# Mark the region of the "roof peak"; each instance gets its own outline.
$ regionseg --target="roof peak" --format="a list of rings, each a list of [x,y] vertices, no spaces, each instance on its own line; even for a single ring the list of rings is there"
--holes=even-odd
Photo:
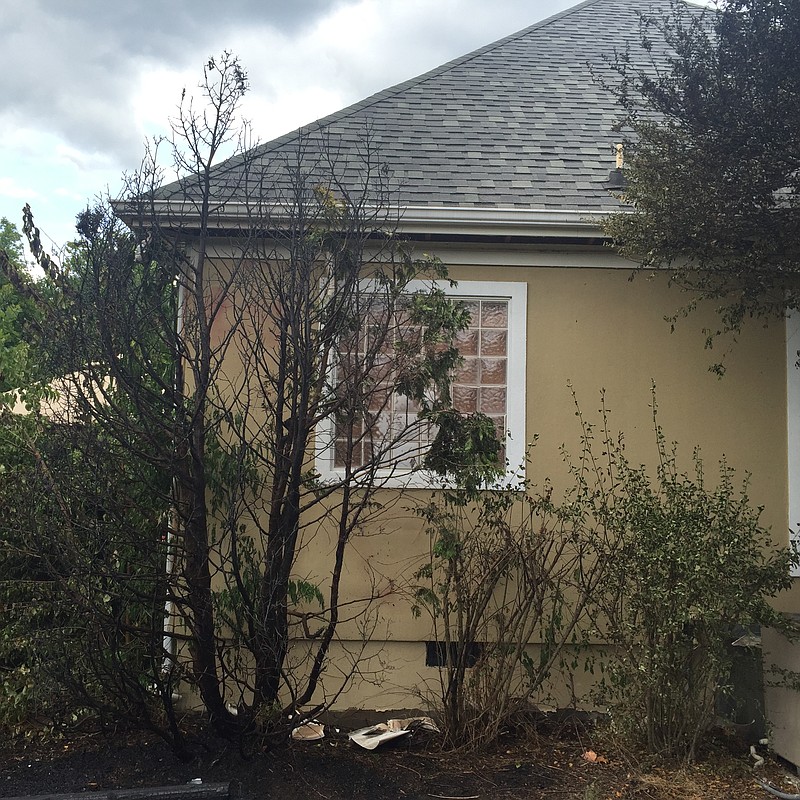
[[[659,5],[665,8],[670,7],[670,0],[585,0],[501,38],[448,61],[425,72],[369,95],[336,111],[310,122],[271,140],[258,145],[265,153],[273,149],[284,145],[312,130],[323,128],[352,114],[363,111],[384,100],[443,75],[449,71],[466,64],[475,59],[527,36],[595,5],[612,4],[624,4],[644,13]],[[694,5],[684,0],[677,0],[682,5]]]
[[[633,60],[647,70],[655,57],[667,65],[666,42],[646,52],[635,45],[641,43],[638,19],[649,11],[669,14],[672,0],[588,0],[360,101],[218,165],[213,172],[219,196],[238,203],[249,197],[287,196],[299,166],[305,179],[325,185],[332,180],[344,191],[361,192],[378,160],[396,202],[405,207],[515,208],[594,213],[616,210],[619,204],[605,189],[620,134],[615,126],[623,114],[614,94],[614,53],[629,47]]]

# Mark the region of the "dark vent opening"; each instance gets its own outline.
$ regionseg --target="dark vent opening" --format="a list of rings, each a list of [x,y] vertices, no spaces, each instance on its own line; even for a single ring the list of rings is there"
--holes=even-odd
[[[447,642],[437,641],[426,641],[426,666],[433,667],[443,667],[457,664],[459,660],[459,655],[463,646],[464,659],[465,667],[473,668],[483,653],[483,642],[469,642],[464,645],[452,641],[448,647]]]

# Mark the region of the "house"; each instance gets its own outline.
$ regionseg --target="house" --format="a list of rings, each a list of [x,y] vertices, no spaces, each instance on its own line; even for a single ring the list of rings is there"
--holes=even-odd
[[[714,323],[713,308],[679,321],[673,334],[663,319],[682,305],[682,298],[662,276],[630,278],[634,268],[608,248],[600,226],[604,216],[621,208],[607,184],[615,163],[619,111],[612,89],[617,76],[607,60],[628,45],[636,59],[641,11],[669,12],[670,0],[589,0],[571,9],[322,119],[315,125],[260,146],[246,160],[227,161],[211,175],[213,190],[224,201],[215,218],[223,234],[247,219],[248,202],[279,202],[288,185],[287,173],[276,166],[273,179],[262,191],[263,171],[250,169],[255,163],[285,165],[303,148],[303,167],[314,182],[314,171],[335,163],[344,189],[358,187],[365,152],[377,154],[396,186],[400,233],[420,250],[435,253],[447,265],[462,297],[500,313],[502,321],[493,326],[509,344],[498,356],[501,378],[474,385],[477,409],[496,415],[510,432],[508,459],[521,464],[527,443],[537,434],[536,456],[527,469],[532,480],[564,476],[560,445],[577,443],[579,436],[568,386],[572,384],[584,408],[592,410],[602,388],[634,461],[644,459],[651,431],[650,383],[657,385],[661,426],[688,453],[698,445],[711,464],[723,455],[738,472],[752,471],[750,493],[778,538],[788,537],[789,510],[800,502],[799,469],[787,470],[789,449],[797,453],[800,383],[792,366],[796,349],[782,324],[749,328],[729,353],[727,374],[722,381],[710,372],[702,329]],[[381,621],[387,631],[381,657],[393,672],[377,689],[367,683],[352,687],[339,701],[342,705],[403,707],[416,704],[420,684],[425,681],[426,632],[401,597],[383,603]],[[359,560],[347,577],[353,587],[372,570],[385,570],[427,546],[419,525],[397,519],[392,535],[359,543]],[[775,743],[781,754],[800,764],[800,732],[784,709],[798,700],[772,698]],[[769,646],[786,665],[797,664],[797,654],[770,635]],[[192,188],[184,183],[161,196],[161,203],[191,200]],[[319,473],[337,469],[332,448],[321,448],[316,456]],[[796,591],[781,599],[786,611],[800,610]],[[646,58],[665,59],[656,45]],[[359,635],[353,627],[350,644],[357,649]]]

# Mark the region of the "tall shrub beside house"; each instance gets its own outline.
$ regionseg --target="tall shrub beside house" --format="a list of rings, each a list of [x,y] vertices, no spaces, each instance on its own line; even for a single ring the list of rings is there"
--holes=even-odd
[[[167,724],[149,676],[153,674],[163,628],[164,558],[162,514],[150,495],[142,496],[142,474],[147,465],[125,462],[120,451],[91,425],[58,421],[33,412],[23,417],[5,414],[0,439],[0,542],[3,554],[0,564],[0,603],[4,612],[0,639],[0,726],[13,733],[51,730],[52,726],[71,725],[89,713],[104,721],[119,721],[159,728]]]
[[[556,518],[547,498],[510,489],[469,498],[456,490],[446,490],[423,510],[431,543],[430,559],[417,574],[416,601],[431,617],[440,669],[434,705],[441,715],[448,747],[479,747],[495,741],[509,724],[525,720],[534,702],[548,696],[551,678],[564,679],[584,639],[588,597],[575,578],[582,568],[599,578],[599,565],[589,566],[589,545]]]
[[[532,485],[520,472],[510,480],[482,469],[453,471],[434,449],[428,463],[445,477],[446,485],[417,512],[424,521],[430,544],[429,556],[416,576],[416,611],[430,617],[440,669],[434,705],[441,715],[446,743],[452,747],[480,747],[497,739],[508,725],[525,718],[535,703],[549,698],[553,683],[563,685],[582,658],[579,654],[588,641],[590,597],[605,581],[606,560],[596,558],[592,528],[571,516],[568,507],[556,505],[549,482],[542,490]]]
[[[605,403],[598,428],[586,420],[578,409],[584,450],[577,461],[566,456],[573,482],[565,501],[576,521],[594,528],[597,558],[607,564],[603,583],[592,592],[591,601],[598,633],[612,646],[604,680],[604,699],[611,707],[616,728],[649,751],[693,760],[699,740],[713,722],[718,692],[725,692],[730,680],[732,631],[738,626],[764,625],[787,629],[786,620],[770,605],[770,599],[791,585],[790,568],[799,559],[795,550],[777,548],[760,521],[761,509],[753,506],[747,494],[748,478],[738,483],[733,470],[722,459],[716,479],[711,483],[698,450],[694,451],[687,469],[680,466],[676,444],[669,444],[658,422],[653,395],[654,471],[630,462],[621,436],[611,436]]]
[[[58,276],[53,270],[36,281],[28,276],[18,250],[6,247],[0,254],[4,308],[14,312],[0,342],[5,394],[0,394],[0,647],[0,723],[7,732],[47,731],[54,725],[73,723],[89,711],[105,719],[125,720],[165,729],[169,727],[156,690],[160,682],[147,679],[160,655],[164,600],[164,504],[158,504],[165,491],[151,465],[118,447],[80,408],[71,387],[86,376],[78,370],[97,354],[65,338],[63,326],[53,324],[54,308],[67,319],[80,306],[75,300],[86,263],[77,247],[68,248]]]
[[[354,674],[365,669],[356,652],[349,666],[336,665],[340,678],[321,684],[341,621],[363,620],[379,596],[393,591],[391,586],[365,586],[355,598],[342,587],[351,540],[377,521],[397,497],[387,490],[394,479],[419,469],[443,411],[455,425],[448,380],[458,356],[452,341],[470,315],[446,294],[447,272],[438,259],[413,257],[394,234],[388,173],[364,132],[357,191],[341,184],[334,146],[307,154],[302,140],[292,155],[260,160],[255,151],[237,152],[229,162],[216,163],[236,133],[235,116],[248,81],[237,60],[225,53],[205,64],[202,111],[187,100],[182,109],[173,154],[182,182],[161,188],[156,152],[132,180],[128,194],[114,206],[128,227],[105,208],[90,209],[79,218],[76,274],[43,253],[31,216],[26,223],[32,248],[57,288],[56,302],[41,301],[47,323],[82,365],[67,378],[77,408],[125,460],[146,465],[136,490],[171,509],[160,548],[161,578],[138,588],[159,622],[160,637],[147,624],[120,628],[118,634],[144,647],[146,667],[140,681],[163,705],[162,718],[147,720],[184,752],[183,732],[172,705],[175,686],[198,695],[216,732],[230,737],[275,732],[297,723],[296,709],[316,715]],[[243,184],[254,192],[236,231],[219,221],[227,197]],[[313,576],[296,566],[301,553],[311,548],[328,555]],[[233,187],[225,183],[226,163],[243,172]],[[260,191],[269,184],[278,198],[266,208]],[[103,574],[114,575],[113,559],[100,562]],[[83,570],[99,569],[87,554]],[[323,471],[314,456],[324,453]]]
[[[592,668],[600,678],[597,700],[611,709],[614,728],[633,744],[670,757],[693,759],[700,739],[714,721],[717,697],[730,689],[732,632],[739,626],[764,625],[788,628],[769,600],[790,585],[789,568],[799,560],[796,551],[776,548],[747,494],[747,478],[740,483],[723,459],[713,483],[706,475],[700,453],[695,449],[686,470],[679,465],[677,446],[668,443],[658,423],[654,395],[652,470],[630,461],[622,435],[611,435],[605,402],[598,426],[587,420],[576,403],[581,445],[575,457],[564,451],[568,475],[562,491],[547,483],[540,489],[521,479],[505,487],[459,481],[438,493],[420,510],[430,541],[430,556],[417,575],[417,609],[429,613],[438,647],[440,690],[435,703],[441,714],[448,745],[477,746],[493,739],[529,703],[546,699],[549,679],[565,684],[571,671]]]

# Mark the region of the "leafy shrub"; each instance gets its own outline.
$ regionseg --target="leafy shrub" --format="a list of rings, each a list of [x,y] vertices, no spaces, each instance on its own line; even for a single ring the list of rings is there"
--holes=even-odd
[[[154,716],[164,716],[156,686],[165,652],[162,646],[165,593],[164,576],[163,509],[152,496],[148,505],[134,495],[133,471],[142,472],[147,466],[123,459],[118,450],[88,425],[61,425],[35,415],[18,416],[0,412],[3,424],[0,443],[0,728],[11,734],[72,723],[87,713],[153,727]]]
[[[597,559],[605,564],[603,585],[591,595],[598,630],[613,647],[603,688],[618,730],[652,752],[693,759],[698,739],[713,720],[717,693],[725,690],[730,678],[732,629],[738,625],[786,626],[784,619],[769,605],[769,599],[790,586],[789,568],[798,555],[789,549],[777,548],[760,522],[761,508],[752,506],[747,493],[749,475],[737,486],[734,470],[722,459],[716,486],[708,484],[699,450],[694,450],[689,471],[679,468],[676,445],[668,443],[657,419],[657,406],[653,395],[653,418],[656,464],[654,480],[644,466],[634,466],[626,455],[622,436],[610,436],[607,410],[603,403],[599,445],[592,425],[578,412],[582,428],[583,453],[577,463],[566,457],[574,481],[567,498],[581,522],[596,529]]]
[[[544,691],[552,671],[566,667],[584,640],[588,595],[599,580],[602,565],[595,561],[589,531],[574,525],[571,516],[552,503],[550,487],[539,493],[521,476],[511,485],[480,489],[481,483],[468,470],[459,472],[456,486],[437,492],[420,512],[430,538],[430,556],[417,574],[416,611],[429,614],[440,653],[438,711],[443,724],[446,747],[477,747],[491,741]]]
[[[449,746],[479,745],[495,737],[522,702],[535,697],[557,669],[563,682],[578,664],[572,654],[594,636],[607,642],[598,699],[611,708],[617,731],[652,752],[693,759],[698,740],[713,720],[717,693],[726,691],[730,679],[732,630],[737,626],[765,625],[786,629],[787,623],[768,601],[790,585],[789,568],[799,558],[793,550],[775,547],[747,493],[748,478],[737,484],[734,471],[723,459],[715,485],[708,484],[699,450],[694,450],[689,471],[680,469],[676,445],[668,443],[658,421],[653,393],[654,473],[628,460],[622,435],[610,435],[608,411],[603,401],[599,429],[585,418],[575,400],[582,444],[577,459],[564,452],[570,480],[558,500],[549,481],[539,490],[522,480],[510,487],[486,490],[458,475],[457,487],[438,492],[421,512],[431,539],[430,558],[418,573],[417,610],[427,610],[446,659],[441,669],[441,714]]]

